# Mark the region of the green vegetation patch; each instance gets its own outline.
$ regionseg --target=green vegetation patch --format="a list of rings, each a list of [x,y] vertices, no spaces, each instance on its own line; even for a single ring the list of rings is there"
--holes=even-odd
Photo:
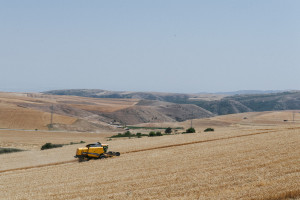
[[[79,142],[71,142],[68,144],[56,144],[48,143],[44,144],[41,148],[41,150],[51,149],[54,148],[58,148],[62,147],[66,145],[70,145],[79,144],[85,143],[85,141],[81,141]]]
[[[195,133],[196,132],[194,128],[192,127],[191,127],[185,131],[187,132],[185,133]]]
[[[170,128],[168,127],[145,127],[131,126],[127,126],[127,128],[132,129],[148,129],[152,130],[159,129],[163,129],[164,130]],[[185,129],[182,127],[175,127],[177,128],[172,128],[175,129]]]
[[[64,144],[57,144],[48,143],[44,144],[41,148],[41,150],[50,149],[54,148],[58,148],[64,146]]]
[[[206,132],[213,132],[215,130],[212,128],[207,128],[203,131]]]
[[[172,129],[173,128],[169,127],[165,129],[165,134],[171,134],[172,133]]]
[[[139,138],[143,136],[149,136],[146,134],[140,134],[142,133],[133,134],[129,131],[126,131],[126,132],[122,134],[123,133],[119,133],[116,135],[111,136],[110,138],[114,138],[127,137],[131,138],[132,137],[138,137]]]
[[[148,136],[151,137],[159,136],[163,136],[163,134],[161,132],[157,131],[158,132],[151,131]]]
[[[110,138],[116,138],[127,137],[129,138],[134,137],[141,138],[142,136],[153,137],[158,136],[162,136],[166,134],[162,134],[160,131],[154,132],[156,131],[152,131],[148,134],[144,134],[140,133],[133,134],[129,131],[126,131],[126,132],[122,134],[123,133],[119,133],[116,135],[114,135],[108,138],[112,139]]]
[[[85,141],[81,141],[79,142],[70,142],[70,145],[76,144],[80,144],[85,143]]]
[[[13,148],[0,148],[0,154],[3,154],[17,152],[23,151],[25,150]]]

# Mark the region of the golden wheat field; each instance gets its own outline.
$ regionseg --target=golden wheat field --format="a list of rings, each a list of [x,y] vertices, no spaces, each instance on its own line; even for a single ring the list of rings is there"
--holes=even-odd
[[[27,145],[29,151],[0,155],[0,199],[150,199],[270,199],[300,199],[300,123],[291,123],[282,125],[275,122],[270,127],[270,122],[263,126],[262,122],[257,125],[243,124],[243,120],[233,120],[241,117],[233,115],[222,118],[212,119],[213,122],[217,120],[230,122],[230,126],[218,126],[214,132],[206,132],[200,131],[194,134],[182,134],[151,138],[121,139],[106,141],[108,135],[93,133],[48,133],[41,133],[29,132],[30,139],[25,139],[25,132],[10,131],[4,134],[5,130],[0,132],[0,141],[6,140],[12,147],[14,138],[22,138],[17,143]],[[110,145],[110,151],[121,151],[121,156],[102,160],[92,160],[80,163],[73,157],[77,148],[83,145],[70,145],[55,149],[40,151],[37,147],[52,138],[52,142],[82,140],[89,142],[101,141]],[[258,114],[249,113],[262,118],[270,113]],[[201,120],[194,120],[195,126],[201,127]],[[30,140],[38,146],[30,146]],[[283,114],[275,113],[276,117]]]

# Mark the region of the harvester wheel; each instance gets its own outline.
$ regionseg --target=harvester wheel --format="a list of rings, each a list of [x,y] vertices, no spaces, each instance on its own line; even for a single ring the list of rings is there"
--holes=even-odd
[[[101,154],[99,157],[99,159],[102,159],[106,158],[104,154]]]

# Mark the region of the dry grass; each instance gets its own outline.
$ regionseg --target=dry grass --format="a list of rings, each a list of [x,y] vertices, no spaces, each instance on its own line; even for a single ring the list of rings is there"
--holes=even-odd
[[[90,98],[71,96],[59,96],[53,95],[33,94],[11,93],[4,93],[0,92],[0,128],[13,129],[28,129],[32,130],[36,129],[43,130],[48,130],[48,124],[50,124],[50,117],[51,119],[50,109],[51,105],[64,105],[75,109],[78,108],[84,111],[103,112],[113,112],[122,109],[130,107],[135,105],[139,100],[131,99],[102,99]],[[54,114],[53,119],[53,123],[65,125],[71,125],[75,123],[78,118],[76,117],[65,116],[65,114]],[[108,126],[106,122],[104,126]]]
[[[36,129],[47,130],[48,128],[47,126],[50,122],[50,113],[19,107],[15,105],[12,104],[0,103],[0,126],[1,128],[16,129],[32,129],[30,130]],[[54,114],[53,121],[53,123],[72,124],[78,119],[71,117]]]
[[[212,134],[198,134],[165,136],[157,138],[147,138],[109,141],[110,149],[127,153],[115,158],[78,163],[69,159],[70,163],[66,162],[74,153],[76,147],[70,146],[59,149],[48,150],[48,155],[41,156],[40,159],[50,159],[54,161],[55,154],[59,154],[59,163],[28,168],[0,173],[1,185],[0,199],[276,199],[299,198],[300,181],[300,128],[275,127],[271,130],[247,130],[239,131],[235,128],[218,130]],[[10,160],[17,160],[19,155],[26,156],[23,151]],[[18,190],[14,189],[17,182]],[[11,164],[11,168],[16,167]],[[242,135],[253,134],[246,136]]]
[[[51,99],[58,103],[62,103],[82,109],[87,110],[95,110],[103,112],[113,112],[122,109],[130,107],[134,105],[139,102],[139,100],[133,99],[117,99],[103,98],[105,99],[97,98],[80,97],[76,96],[67,96],[51,95],[33,94],[28,95],[33,97],[34,95],[35,99],[42,100],[46,100]]]
[[[291,190],[283,192],[278,194],[272,195],[258,199],[261,200],[278,200],[295,199],[300,199],[300,189],[293,189],[295,190]]]

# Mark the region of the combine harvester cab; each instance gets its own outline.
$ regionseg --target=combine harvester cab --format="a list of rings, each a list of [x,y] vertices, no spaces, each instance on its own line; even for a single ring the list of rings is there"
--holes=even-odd
[[[79,159],[79,162],[86,160],[95,159],[100,159],[117,156],[121,156],[119,152],[113,152],[111,151],[107,152],[108,148],[108,144],[102,144],[99,142],[98,142],[94,144],[89,144],[82,148],[78,148],[74,157]]]

